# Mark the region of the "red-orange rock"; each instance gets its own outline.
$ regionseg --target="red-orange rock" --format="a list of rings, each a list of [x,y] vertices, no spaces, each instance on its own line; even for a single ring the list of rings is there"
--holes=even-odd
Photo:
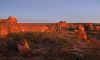
[[[61,21],[57,23],[55,27],[56,27],[57,31],[58,32],[64,30],[67,26],[66,22],[65,21]]]
[[[17,47],[21,55],[28,55],[30,52],[30,48],[27,40],[25,38],[24,40],[17,42]]]
[[[85,32],[85,27],[81,24],[79,24],[79,28],[77,28],[81,31],[79,32]]]
[[[72,30],[76,28],[78,24],[79,23],[71,24],[66,24],[66,22],[65,21],[61,21],[55,24],[55,23],[48,25],[50,24],[41,24],[27,23],[17,23],[17,21],[15,17],[11,16],[9,16],[8,19],[0,19],[0,27],[1,25],[0,30],[0,34],[1,32],[0,36],[5,35],[9,34],[7,33],[20,32],[61,32],[66,31],[66,28],[72,28]],[[80,24],[78,28],[78,29],[80,32],[85,32],[85,27],[81,24]],[[93,31],[93,25],[91,24],[87,25],[89,24],[86,25],[90,26],[90,27]],[[97,28],[95,29],[100,29],[98,28]],[[84,33],[84,35],[85,34],[87,33]],[[82,34],[83,34],[83,33],[82,33]]]
[[[61,29],[62,28],[66,27],[66,22],[65,21],[61,21],[57,23],[57,27],[58,25]]]
[[[76,38],[77,36],[78,38],[83,40],[87,40],[87,34],[86,34],[84,26],[81,24],[79,24],[78,30],[75,30],[76,34]]]
[[[9,16],[7,21],[9,24],[13,24],[17,23],[17,21],[15,17],[13,16]]]

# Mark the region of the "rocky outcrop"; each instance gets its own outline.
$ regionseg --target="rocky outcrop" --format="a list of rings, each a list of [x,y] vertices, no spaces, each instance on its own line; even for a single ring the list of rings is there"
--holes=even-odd
[[[65,31],[69,29],[69,30],[73,30],[74,32],[75,28],[76,30],[78,26],[78,29],[79,33],[80,31],[79,36],[80,34],[84,36],[86,35],[85,29],[86,31],[86,28],[90,30],[94,30],[94,28],[93,24],[87,24],[89,23],[85,24],[86,26],[85,27],[81,25],[85,25],[84,24],[78,23],[66,23],[65,21],[61,21],[57,23],[45,24],[41,24],[27,23],[18,23],[16,18],[12,16],[9,16],[8,19],[0,19],[0,34],[1,32],[0,36],[7,35],[8,33],[19,32],[60,32]],[[97,26],[96,29],[97,31],[99,29],[100,30],[99,28],[100,26]]]
[[[1,36],[5,35],[9,33],[18,32],[51,32],[64,29],[66,26],[66,22],[65,21],[61,21],[57,23],[52,25],[53,26],[43,25],[39,24],[41,25],[37,24],[23,23],[17,23],[17,19],[15,17],[11,16],[9,16],[8,19],[7,19],[4,21],[3,22],[1,18],[2,23],[0,25],[1,26],[0,29],[1,35],[0,33]],[[6,24],[3,24],[4,23]]]
[[[8,30],[7,25],[3,24],[2,26],[0,23],[0,37],[8,34]]]
[[[85,27],[81,24],[79,24],[78,29],[74,32],[76,32],[76,37],[78,37],[78,38],[83,40],[87,40],[87,35],[85,29]]]
[[[13,24],[17,23],[17,21],[16,17],[12,16],[9,16],[7,20],[8,24]]]
[[[18,51],[19,51],[21,55],[26,56],[30,56],[31,52],[28,42],[25,38],[24,40],[22,40],[18,42],[17,41],[17,45]]]

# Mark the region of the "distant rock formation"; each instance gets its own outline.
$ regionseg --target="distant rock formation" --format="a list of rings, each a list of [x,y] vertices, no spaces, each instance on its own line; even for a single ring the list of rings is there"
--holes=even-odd
[[[78,38],[83,40],[86,41],[87,39],[87,34],[85,30],[85,27],[81,24],[80,23],[76,32],[76,37],[78,37]]]
[[[16,17],[13,16],[9,16],[7,20],[7,21],[9,24],[13,24],[17,23],[17,21]]]
[[[53,32],[58,30],[59,28],[61,30],[66,27],[66,22],[65,21],[61,21],[57,23],[51,25],[43,23],[44,24],[40,23],[41,24],[37,23],[39,24],[31,23],[18,23],[16,18],[13,16],[9,16],[8,19],[0,19],[0,27],[1,25],[0,30],[0,34],[1,32],[0,36],[7,35],[8,33],[19,32]]]
[[[10,33],[17,32],[60,32],[68,30],[66,29],[72,30],[70,29],[75,29],[73,30],[77,29],[77,26],[79,30],[82,31],[86,30],[86,28],[90,30],[95,30],[94,27],[95,26],[91,23],[92,24],[86,23],[66,23],[66,21],[61,21],[57,23],[18,23],[16,17],[12,16],[9,16],[8,19],[0,19],[0,36],[2,36],[6,35]],[[99,29],[100,31],[100,26],[96,26],[96,30],[98,30]],[[87,25],[84,27],[80,26],[82,25]]]

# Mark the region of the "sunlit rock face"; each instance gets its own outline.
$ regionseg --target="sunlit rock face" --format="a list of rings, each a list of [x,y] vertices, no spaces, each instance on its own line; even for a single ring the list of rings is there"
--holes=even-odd
[[[14,32],[20,31],[19,30],[17,24],[16,26],[17,21],[15,17],[11,16],[9,16],[8,19],[0,19],[0,36],[7,35],[8,33],[13,31]]]
[[[86,32],[85,31],[88,26],[88,29],[94,30],[94,28],[93,24],[86,24],[87,27],[84,27],[83,24],[75,23],[66,23],[65,21],[61,21],[57,23],[51,23],[49,24],[45,23],[47,24],[43,23],[42,24],[40,23],[41,24],[36,23],[38,24],[30,23],[18,23],[16,17],[12,16],[9,16],[8,19],[0,19],[0,27],[1,25],[0,30],[0,34],[1,32],[0,36],[7,35],[8,33],[19,32],[61,32],[65,31],[70,28],[75,30],[78,26],[78,28],[79,30],[77,31],[84,32],[83,36],[84,34],[84,37]],[[99,29],[100,31],[100,26],[99,26],[95,28],[97,29],[95,30],[98,30]]]
[[[28,55],[30,52],[30,48],[27,40],[25,39],[23,40],[22,40],[18,42],[17,43],[17,47],[21,55]]]
[[[43,32],[44,32],[48,31],[48,27],[46,26],[39,26],[38,29],[39,27],[38,31]]]
[[[8,31],[10,33],[17,32],[21,32],[21,31],[20,27],[16,24],[17,25],[13,24],[14,25],[11,24],[7,27],[9,28]]]
[[[81,24],[79,24],[79,28],[78,29],[83,32],[85,32],[85,27]]]
[[[8,19],[0,19],[0,27],[1,25],[0,30],[1,34],[0,35],[7,35],[8,33],[19,32],[55,32],[53,31],[57,32],[59,29],[62,30],[67,27],[67,25],[65,21],[61,21],[57,23],[50,25],[50,27],[47,23],[46,25],[44,24],[40,25],[42,24],[36,24],[32,23],[34,24],[28,23],[18,23],[16,17],[13,16],[9,16]]]
[[[8,34],[8,27],[7,29],[6,25],[2,25],[1,27],[0,25],[0,36],[3,36]]]
[[[48,31],[48,26],[43,26],[45,25],[41,26],[43,25],[34,25],[33,23],[33,25],[29,23],[17,23],[17,21],[15,17],[13,16],[9,16],[8,19],[0,19],[0,27],[1,25],[0,30],[0,34],[1,32],[0,36],[7,35],[8,33],[19,32],[31,32],[29,31],[34,32],[44,32]]]
[[[61,21],[56,24],[59,28],[65,28],[67,26],[65,21]]]
[[[79,24],[77,31],[74,32],[76,32],[76,36],[80,39],[85,40],[87,40],[87,35],[85,29],[85,27],[81,24]]]
[[[9,24],[13,24],[17,23],[17,21],[15,17],[13,16],[9,16],[7,20],[7,21]]]
[[[64,27],[66,27],[66,22],[65,21],[61,21],[57,23],[57,27],[58,26],[63,28]]]
[[[57,23],[56,22],[55,29],[56,27],[56,31],[58,31],[58,32],[62,30],[65,30],[67,27],[67,25],[65,21],[61,21]]]
[[[0,19],[0,25],[3,24],[7,24],[7,20],[6,22],[7,19]]]

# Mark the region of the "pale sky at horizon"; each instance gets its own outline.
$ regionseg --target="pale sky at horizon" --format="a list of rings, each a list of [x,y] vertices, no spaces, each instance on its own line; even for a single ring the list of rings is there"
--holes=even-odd
[[[18,20],[20,22],[31,22],[29,23],[33,22],[31,23],[37,22],[35,23],[42,22],[57,22],[63,20],[67,22],[87,22],[100,23],[100,0],[0,0],[0,18],[7,18],[9,16],[15,16]]]

